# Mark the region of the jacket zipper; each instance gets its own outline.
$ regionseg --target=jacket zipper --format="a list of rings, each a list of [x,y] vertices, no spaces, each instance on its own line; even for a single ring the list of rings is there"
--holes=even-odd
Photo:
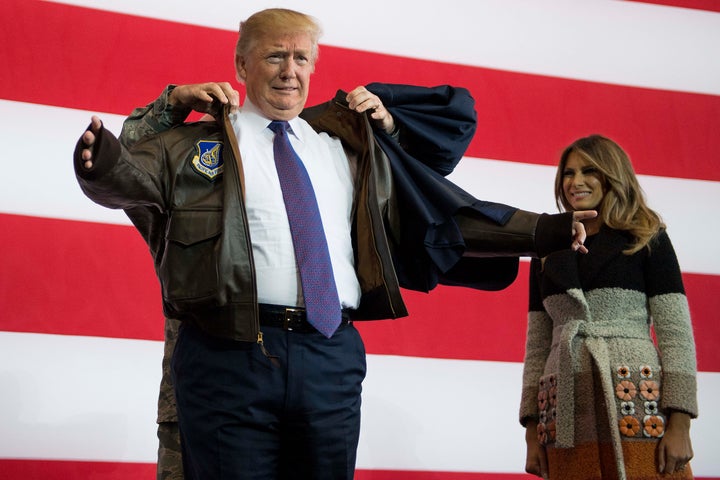
[[[224,112],[224,128],[226,137],[233,153],[234,169],[235,174],[233,178],[237,185],[237,192],[240,197],[238,203],[242,206],[241,210],[246,231],[248,227],[246,213],[244,207],[244,191],[240,177],[239,170],[240,154],[237,148],[238,144],[229,117],[229,106],[226,106]],[[256,282],[254,274],[252,280],[253,297],[255,298],[254,307],[254,322],[257,333],[257,337],[256,342],[259,346],[264,356],[267,357],[274,366],[279,367],[280,365],[278,357],[271,354],[265,347],[263,339],[263,333],[260,329],[259,314],[259,309],[257,299]],[[251,245],[247,245],[248,255],[248,260],[250,263],[251,271],[255,272],[254,263]],[[249,230],[247,234],[249,238]]]

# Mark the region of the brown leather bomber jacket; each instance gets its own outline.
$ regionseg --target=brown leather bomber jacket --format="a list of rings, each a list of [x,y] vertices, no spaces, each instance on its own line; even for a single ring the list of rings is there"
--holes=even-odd
[[[93,167],[86,170],[80,157],[82,142],[76,146],[74,162],[77,179],[84,193],[95,202],[109,208],[123,208],[149,246],[161,286],[164,313],[168,317],[190,322],[212,334],[240,341],[261,341],[253,257],[243,202],[244,180],[242,163],[233,129],[226,111],[221,124],[213,122],[188,123],[154,135],[126,150],[112,133],[103,128],[95,142]],[[377,143],[367,116],[352,111],[337,99],[307,110],[302,115],[316,129],[342,139],[355,174],[355,200],[352,230],[356,269],[362,292],[359,308],[351,314],[354,320],[397,318],[408,315],[393,264],[393,251],[399,243],[399,229],[389,160]],[[467,245],[466,258],[501,256],[537,256],[536,230],[544,229],[545,246],[552,249],[569,248],[571,215],[542,215],[518,210],[503,227],[478,215],[455,216]],[[212,178],[201,175],[191,167],[200,141],[221,142],[223,172]]]

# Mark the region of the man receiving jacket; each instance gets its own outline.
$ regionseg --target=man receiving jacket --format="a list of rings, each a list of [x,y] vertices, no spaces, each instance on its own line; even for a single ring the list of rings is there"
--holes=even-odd
[[[314,19],[288,9],[267,9],[242,22],[235,63],[238,80],[246,86],[246,100],[238,113],[236,93],[226,83],[182,86],[167,90],[164,104],[180,116],[187,107],[216,114],[220,121],[183,124],[165,131],[160,123],[131,148],[125,148],[95,117],[75,151],[75,169],[82,190],[94,201],[110,208],[123,208],[150,247],[161,286],[165,315],[182,321],[172,363],[186,478],[258,478],[352,479],[360,424],[360,391],[365,372],[364,346],[351,321],[407,316],[399,287],[428,290],[441,283],[500,289],[514,279],[513,263],[486,257],[542,254],[545,249],[567,248],[574,226],[573,248],[582,248],[584,233],[571,216],[542,216],[476,200],[442,178],[458,162],[474,131],[474,114],[447,125],[457,101],[472,108],[472,99],[461,89],[377,85],[359,88],[303,112],[317,53],[319,29]],[[273,159],[276,137],[270,121],[287,121],[289,142],[301,160],[312,183],[324,231],[337,295],[339,327],[320,334],[306,312],[287,205]],[[442,113],[419,122],[413,112],[430,102],[443,104]],[[214,107],[225,102],[222,114]]]

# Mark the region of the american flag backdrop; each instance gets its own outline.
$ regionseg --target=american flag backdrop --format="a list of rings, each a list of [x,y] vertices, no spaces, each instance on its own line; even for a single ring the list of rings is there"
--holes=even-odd
[[[464,160],[449,178],[478,197],[535,211],[554,212],[553,171],[561,149],[578,137],[597,132],[613,138],[629,152],[650,203],[666,220],[682,268],[697,341],[700,416],[692,425],[697,478],[720,479],[718,436],[720,429],[720,245],[720,0],[619,1],[615,0],[368,0],[356,2],[325,0],[173,0],[75,0],[71,1],[1,0],[0,5],[0,329],[0,479],[153,479],[157,447],[155,413],[161,369],[163,320],[159,289],[148,250],[122,212],[100,208],[82,195],[74,179],[71,158],[75,142],[95,113],[116,133],[132,108],[153,101],[166,84],[234,80],[233,55],[238,22],[259,9],[277,5],[316,15],[325,29],[318,63],[308,104],[321,103],[342,90],[376,81],[425,85],[451,84],[468,88],[477,102],[479,128]],[[357,480],[512,480],[524,478],[524,431],[517,421],[526,323],[528,262],[522,261],[518,280],[500,293],[441,287],[429,294],[404,291],[411,315],[405,319],[360,324],[368,353]]]

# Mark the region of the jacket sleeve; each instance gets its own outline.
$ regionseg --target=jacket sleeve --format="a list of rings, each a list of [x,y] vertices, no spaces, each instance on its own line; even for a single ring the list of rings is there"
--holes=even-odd
[[[79,158],[79,153],[82,148],[81,141],[75,151],[75,170],[77,179],[84,193],[93,201],[109,208],[121,208],[126,210],[140,206],[164,210],[163,194],[166,190],[163,184],[162,177],[164,166],[161,160],[161,140],[156,135],[183,123],[191,111],[187,108],[174,106],[169,103],[169,95],[176,86],[171,84],[166,87],[157,99],[145,106],[136,108],[124,121],[120,136],[116,138],[111,132],[103,128],[98,136],[94,150],[94,167],[86,170]],[[148,140],[138,149],[133,148],[143,140]],[[132,156],[127,152],[133,150]]]
[[[419,170],[417,163],[421,163],[440,175],[450,174],[462,158],[475,133],[477,122],[474,100],[467,89],[447,85],[432,87],[372,83],[366,88],[379,96],[394,118],[401,133],[399,145],[407,156],[397,155],[405,169],[401,171],[400,166],[393,172],[403,180],[405,172],[424,190],[423,194],[435,203],[446,202],[448,211],[453,210],[465,244],[464,255],[475,257],[524,256],[541,257],[553,251],[569,248],[571,238],[572,214],[551,215],[522,211],[510,206],[476,199],[458,188],[454,188],[440,180],[430,184],[424,177],[433,175]],[[385,148],[393,148],[385,138],[381,136]]]
[[[466,247],[463,256],[468,257],[500,257],[515,256],[542,257],[554,251],[566,249],[570,247],[573,216],[571,212],[559,214],[542,214],[516,209],[506,222],[501,224],[491,220],[486,216],[472,209],[464,209],[456,214],[454,218],[458,225]]]
[[[382,131],[375,131],[375,139],[389,159],[400,220],[400,248],[396,248],[396,271],[403,287],[423,291],[432,290],[438,283],[488,290],[505,289],[515,278],[519,256],[542,256],[552,251],[569,248],[571,242],[572,214],[546,215],[523,211],[511,206],[476,198],[444,177],[454,169],[468,147],[476,128],[476,115],[473,98],[466,89],[452,86],[425,87],[372,83],[366,88],[379,96],[401,130],[399,142]]]
[[[477,114],[474,108],[474,100],[467,89],[446,85],[431,87],[376,83],[367,84],[367,89],[378,96],[392,115],[400,132],[400,143],[409,156],[417,159],[438,173],[444,176],[450,174],[463,156],[473,137],[477,126]]]
[[[660,404],[663,410],[675,410],[687,413],[694,418],[698,416],[696,351],[689,309],[682,281],[681,272],[676,255],[667,233],[663,230],[651,244],[648,256],[645,261],[645,279],[649,305],[662,362],[662,378]]]
[[[117,138],[103,126],[96,138],[93,154],[93,168],[86,168],[81,157],[83,146],[82,139],[78,141],[74,153],[74,168],[77,180],[83,192],[94,202],[111,209],[130,209],[136,207],[152,207],[161,211],[165,210],[165,193],[167,189],[164,179],[165,166],[162,157],[161,139],[157,138],[143,143],[143,148],[137,148],[131,156]]]

